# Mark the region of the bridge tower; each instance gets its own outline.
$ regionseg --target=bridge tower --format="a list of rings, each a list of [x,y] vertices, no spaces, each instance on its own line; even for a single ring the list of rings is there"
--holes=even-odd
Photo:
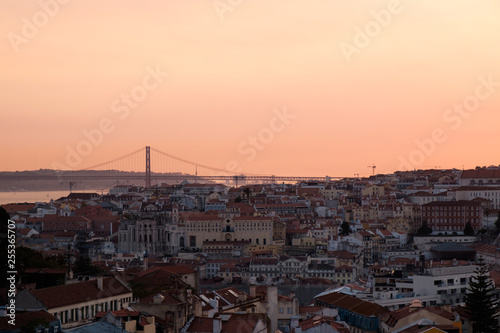
[[[146,146],[146,161],[145,180],[145,184],[146,188],[150,188],[151,186],[151,169],[150,150],[150,146]]]

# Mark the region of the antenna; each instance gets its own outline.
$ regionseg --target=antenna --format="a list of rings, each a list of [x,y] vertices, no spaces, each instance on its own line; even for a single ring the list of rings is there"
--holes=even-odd
[[[366,167],[372,168],[373,175],[374,177],[375,173],[376,166],[373,164],[372,166],[368,166]]]
[[[73,184],[74,185],[76,185],[76,182],[71,182],[69,183],[70,189],[70,193],[72,193]]]

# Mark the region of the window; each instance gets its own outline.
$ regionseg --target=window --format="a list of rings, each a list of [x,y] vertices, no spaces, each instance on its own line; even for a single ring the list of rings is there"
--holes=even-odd
[[[284,312],[284,308],[280,307],[279,310],[279,314],[283,314]]]
[[[287,314],[292,314],[292,309],[293,308],[289,307],[287,309]]]

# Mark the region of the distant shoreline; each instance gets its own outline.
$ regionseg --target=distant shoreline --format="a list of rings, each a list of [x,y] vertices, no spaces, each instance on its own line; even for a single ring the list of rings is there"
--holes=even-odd
[[[71,181],[73,191],[80,191],[100,189],[107,190],[117,185],[137,185],[144,186],[145,182],[141,178],[145,177],[145,172],[132,172],[113,170],[102,171],[106,174],[106,179],[94,180],[82,180],[80,176],[93,171],[74,171],[70,170],[64,171],[45,169],[39,170],[11,171],[4,171],[0,172],[0,192],[25,192],[48,191],[62,191],[69,190]],[[117,175],[134,177],[135,179],[127,181],[122,179],[113,179]],[[180,181],[185,177],[192,177],[192,175],[187,175],[179,174]],[[60,179],[56,176],[62,173],[66,178]]]

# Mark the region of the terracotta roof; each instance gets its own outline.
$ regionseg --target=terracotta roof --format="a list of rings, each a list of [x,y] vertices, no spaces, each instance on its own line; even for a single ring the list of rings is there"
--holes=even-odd
[[[111,277],[103,278],[103,290],[99,290],[97,286],[97,280],[93,280],[59,286],[34,290],[31,293],[49,309],[75,304],[92,300],[97,300],[102,298],[131,293],[131,291],[116,279]]]
[[[215,290],[214,293],[215,293],[221,297],[230,304],[236,304],[238,301],[238,295],[246,295],[246,300],[254,298],[252,297],[248,294],[237,289],[232,287],[227,287],[229,288],[218,289],[220,290]]]
[[[486,253],[492,255],[496,255],[498,250],[498,247],[493,245],[484,243],[478,243],[474,243],[467,246],[477,251],[479,253]]]
[[[67,270],[66,268],[28,268],[24,270],[24,273],[29,274],[38,274],[36,273],[45,274],[66,274]]]
[[[36,207],[35,203],[13,203],[11,204],[5,204],[1,206],[9,213],[9,214],[19,212],[25,212]]]
[[[163,299],[161,303],[162,304],[166,304],[175,305],[182,304],[185,303],[176,297],[179,295],[179,291],[175,290],[170,290],[168,291],[163,291],[149,295],[140,299],[138,303],[145,304],[154,304],[154,298],[157,296],[161,296]]]
[[[333,251],[327,252],[334,257],[341,259],[347,259],[354,260],[356,256],[356,254],[343,250],[339,250],[341,251]]]
[[[377,316],[390,312],[387,309],[377,304],[362,300],[358,298],[348,295],[337,292],[333,292],[316,298],[316,300],[322,302],[334,305],[334,306],[342,308],[361,315],[366,317]]]
[[[130,315],[130,316],[135,317],[139,316],[140,312],[138,311],[131,311],[127,309],[121,309],[117,311],[111,311],[111,315],[112,314],[116,317],[126,317]]]
[[[430,312],[439,316],[453,321],[455,318],[454,314],[449,312],[438,306],[432,306],[416,308],[412,308],[410,304],[402,308],[397,309],[389,313],[388,317],[384,321],[388,326],[393,327],[397,324],[398,321],[408,316],[416,313],[422,311],[426,312]],[[425,318],[425,314],[422,314],[422,318]]]
[[[500,169],[475,169],[471,170],[464,170],[461,175],[460,178],[500,178]]]
[[[456,333],[461,332],[459,328],[452,325],[421,325],[417,323],[418,324],[416,324],[398,332],[399,333],[422,333],[426,332],[441,333],[439,332],[446,333]]]
[[[266,322],[266,314],[223,314],[224,318],[221,322],[221,333],[232,333],[236,332],[243,333],[249,333],[254,332],[256,326],[260,320]],[[188,333],[194,332],[199,333],[213,333],[213,324],[214,318],[205,318],[195,317],[191,323],[186,331]]]
[[[323,308],[319,306],[300,306],[299,309],[299,314],[314,313],[322,310]]]
[[[472,201],[466,200],[458,200],[456,201],[435,201],[424,204],[422,207],[433,206],[480,206],[481,204],[480,202],[471,200]]]
[[[10,325],[8,322],[11,319],[8,317],[0,317],[0,330],[10,331],[16,329],[20,329],[26,326],[31,322],[35,320],[43,320],[49,322],[49,323],[57,321],[57,318],[52,315],[44,310],[39,310],[37,311],[32,311],[21,313],[16,313],[15,322],[15,326]]]
[[[191,274],[196,272],[192,269],[183,265],[169,264],[171,265],[160,265],[152,267],[144,271],[136,276],[142,277],[147,276],[149,277],[154,276],[160,278],[160,277],[169,276],[174,273],[176,275]],[[172,274],[164,274],[163,272],[167,272]]]

